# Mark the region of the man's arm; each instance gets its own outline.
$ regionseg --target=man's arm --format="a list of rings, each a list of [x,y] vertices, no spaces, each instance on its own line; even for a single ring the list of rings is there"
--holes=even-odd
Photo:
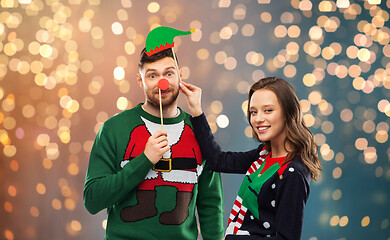
[[[91,152],[84,190],[84,204],[86,208],[90,213],[95,214],[103,209],[111,206],[117,203],[126,197],[130,191],[134,190],[147,174],[153,166],[169,148],[165,133],[158,131],[149,138],[145,148],[145,151],[138,156],[134,158],[125,165],[122,170],[117,171],[115,165],[117,162],[116,145],[115,138],[105,122],[101,128],[96,138]]]
[[[201,233],[204,240],[211,240],[222,239],[224,235],[223,216],[223,200],[222,183],[221,178],[219,173],[214,172],[210,171],[206,162],[202,173],[199,178],[198,187],[197,207],[199,218]]]

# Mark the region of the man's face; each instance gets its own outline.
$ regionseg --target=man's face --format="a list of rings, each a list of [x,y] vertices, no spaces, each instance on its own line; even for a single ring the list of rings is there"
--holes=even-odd
[[[179,82],[178,73],[176,69],[174,59],[170,57],[166,57],[164,58],[152,63],[146,63],[140,71],[137,77],[139,84],[144,91],[147,101],[159,109],[159,92],[158,83],[160,79],[164,78],[168,80],[169,84],[169,88],[161,92],[161,96],[163,108],[168,107],[175,103],[179,93]]]

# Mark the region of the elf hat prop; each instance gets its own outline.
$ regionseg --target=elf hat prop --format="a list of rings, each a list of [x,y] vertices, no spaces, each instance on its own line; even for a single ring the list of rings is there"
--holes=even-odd
[[[146,39],[145,45],[146,47],[146,51],[145,51],[148,57],[149,57],[154,54],[163,50],[174,47],[173,37],[184,35],[188,35],[196,31],[193,28],[189,31],[182,31],[171,28],[170,27],[160,26],[150,31]]]

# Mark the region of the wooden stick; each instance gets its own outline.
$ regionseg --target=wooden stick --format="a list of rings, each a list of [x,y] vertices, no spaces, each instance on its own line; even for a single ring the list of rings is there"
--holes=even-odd
[[[163,125],[163,121],[162,106],[161,91],[160,87],[159,90],[159,95],[160,109],[161,126],[162,130],[164,131]]]
[[[177,61],[176,56],[174,49],[174,47],[170,48],[172,49],[172,51],[175,63],[176,68],[179,78],[179,82],[183,82],[182,81],[179,70]]]

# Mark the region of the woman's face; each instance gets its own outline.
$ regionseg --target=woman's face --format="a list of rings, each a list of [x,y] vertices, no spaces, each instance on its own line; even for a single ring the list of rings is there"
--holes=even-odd
[[[285,124],[285,119],[282,108],[278,100],[276,95],[273,91],[266,89],[259,89],[254,92],[251,98],[249,104],[250,116],[250,123],[252,127],[262,142],[268,141],[272,144],[283,144],[286,137]]]

